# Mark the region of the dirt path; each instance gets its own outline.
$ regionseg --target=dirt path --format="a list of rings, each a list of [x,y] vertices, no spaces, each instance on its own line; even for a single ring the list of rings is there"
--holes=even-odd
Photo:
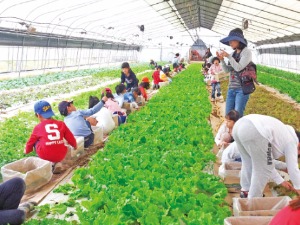
[[[210,115],[210,121],[213,131],[214,136],[215,136],[221,124],[224,122],[225,118],[225,105],[226,105],[225,101],[215,101],[217,102],[212,102],[212,112]],[[228,189],[228,194],[225,200],[229,205],[232,209],[233,198],[239,197],[240,194],[238,190],[238,192],[230,192],[233,191],[233,188],[229,188],[231,189]],[[217,159],[213,166],[213,174],[218,177],[219,170],[220,164],[221,166],[220,160]],[[264,191],[265,196],[269,197],[273,196],[273,194],[269,188],[268,185]],[[215,143],[212,151],[213,151],[214,154],[217,154],[219,150]],[[211,86],[207,86],[207,89],[210,97],[211,91]],[[223,94],[225,93],[224,91]]]

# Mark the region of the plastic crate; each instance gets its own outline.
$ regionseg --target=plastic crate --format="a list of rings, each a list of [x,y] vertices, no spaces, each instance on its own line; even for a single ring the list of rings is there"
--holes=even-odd
[[[103,127],[93,126],[92,125],[92,129],[94,133],[94,140],[93,145],[99,144],[99,143],[103,142]]]
[[[224,219],[224,225],[268,225],[272,219],[274,217],[268,216],[262,216],[254,217],[256,216],[250,217],[244,216],[246,217],[229,217]]]
[[[21,178],[25,181],[26,187],[26,192],[31,192],[36,190],[46,184],[51,180],[53,174],[52,173],[52,163],[46,160],[44,160],[38,157],[27,157],[29,158],[24,158],[8,164],[4,165],[1,169],[1,173],[4,181],[17,177]]]
[[[245,198],[233,198],[233,210],[234,216],[273,216],[279,211],[283,208],[288,205],[291,198],[287,196],[284,196],[280,197],[265,197],[249,198],[251,199]]]

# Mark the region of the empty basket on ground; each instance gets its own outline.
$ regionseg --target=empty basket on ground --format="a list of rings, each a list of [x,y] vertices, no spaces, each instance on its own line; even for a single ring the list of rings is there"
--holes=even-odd
[[[262,216],[254,217],[256,216],[251,217],[247,217],[247,216],[245,217],[229,217],[224,219],[224,225],[268,225],[271,221],[273,217],[269,216]]]
[[[240,173],[241,163],[237,162],[232,162],[228,163],[223,163],[219,168],[219,176],[223,179],[225,184],[228,183],[239,183],[240,179]]]
[[[75,151],[82,152],[84,151],[84,137],[82,136],[74,136],[76,140],[77,144],[77,150]],[[75,152],[74,154],[76,154]]]
[[[28,157],[5,165],[1,168],[1,172],[3,179],[3,181],[6,181],[12,178],[17,177],[21,178],[25,181],[26,185],[26,192],[31,192],[37,189],[46,184],[51,180],[52,176],[52,163],[48,161],[41,159],[38,157]]]
[[[125,110],[130,110],[130,103],[126,102],[124,102],[122,108],[127,109]]]
[[[115,113],[113,116],[112,114],[113,121],[114,119],[115,127],[115,128],[119,126],[118,117],[117,113],[116,115]]]
[[[240,183],[240,170],[241,164],[240,162],[230,162],[228,163],[223,163],[219,168],[219,175],[222,179],[228,190],[228,192],[232,192],[234,193],[239,192],[241,188]]]
[[[166,86],[170,83],[167,81],[163,82],[159,82],[159,86],[162,87]]]
[[[287,196],[283,196],[281,197],[261,197],[248,199],[244,198],[233,198],[233,210],[234,216],[273,216],[279,211],[283,208],[288,205],[291,198]]]
[[[138,105],[139,106],[144,106],[145,104],[145,100],[143,96],[138,96],[136,100],[136,102]]]
[[[103,127],[93,126],[92,125],[92,129],[94,133],[94,140],[93,144],[95,145],[100,143],[103,142]]]
[[[74,161],[78,159],[80,155],[82,155],[84,152],[84,148],[78,144],[77,143],[78,148],[76,150],[71,146],[67,144],[66,145],[67,149],[68,147],[68,151],[63,161],[61,161],[67,164],[72,165]]]

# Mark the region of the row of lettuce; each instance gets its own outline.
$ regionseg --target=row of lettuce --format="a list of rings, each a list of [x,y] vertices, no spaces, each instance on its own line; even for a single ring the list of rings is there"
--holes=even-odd
[[[258,65],[257,69],[258,71],[258,81],[264,84],[274,88],[283,93],[288,95],[299,103],[300,103],[300,74],[285,71],[265,66]]]
[[[23,150],[26,142],[29,137],[34,126],[38,123],[37,119],[33,112],[21,112],[16,116],[11,117],[6,119],[2,122],[0,122],[0,152],[1,154],[0,167],[8,163],[25,157]],[[91,95],[100,97],[102,89],[97,89],[97,90],[85,92],[74,97],[73,99],[77,108],[80,109],[84,109],[88,108],[89,96]],[[53,102],[52,106],[54,110],[56,116],[53,118],[63,120],[63,117],[59,115],[58,108],[58,102]],[[147,72],[143,74],[137,76],[141,80],[142,76],[146,76],[150,79],[153,72]],[[114,90],[117,83],[106,86]],[[36,101],[44,97],[37,97],[33,99]],[[30,156],[35,155],[35,153],[31,153]],[[0,176],[0,182],[1,180],[1,174]]]
[[[111,134],[103,152],[99,151],[93,157],[87,168],[77,169],[72,178],[73,184],[68,184],[58,189],[69,195],[69,201],[52,206],[46,205],[41,208],[41,220],[31,220],[27,224],[69,224],[69,222],[52,219],[44,219],[44,215],[65,213],[68,206],[74,207],[74,212],[68,212],[65,216],[77,214],[79,222],[73,221],[73,224],[169,224],[223,224],[223,219],[231,214],[229,209],[224,200],[227,190],[219,178],[202,171],[215,157],[211,151],[213,144],[213,135],[208,119],[211,109],[211,105],[207,97],[207,92],[199,74],[200,65],[190,65],[188,69],[175,78],[171,85],[163,88],[139,111],[129,116],[127,124],[121,126]],[[85,199],[79,203],[79,199]]]
[[[72,71],[68,71],[51,73],[43,74],[35,76],[18,78],[14,79],[0,81],[0,90],[8,90],[27,87],[29,86],[33,86],[47,84],[54,82],[61,81],[74,78],[81,77],[91,76],[101,78],[103,73],[109,72],[111,71],[115,71],[115,76],[119,78],[120,70],[120,66],[108,66],[110,67],[97,68]],[[149,68],[148,64],[144,63],[135,63],[131,64],[131,68],[133,68],[136,73],[141,72]]]
[[[77,79],[73,80],[67,79],[61,80],[60,73],[54,74],[44,75],[33,77],[21,78],[20,81],[18,79],[5,81],[0,82],[0,89],[2,84],[7,84],[4,86],[9,86],[13,87],[12,83],[16,83],[14,82],[25,84],[20,88],[9,91],[5,91],[0,94],[0,104],[2,109],[6,109],[10,107],[18,107],[33,101],[37,99],[42,99],[49,98],[63,94],[71,93],[75,91],[99,85],[104,82],[110,82],[114,78],[120,78],[121,73],[120,69],[102,69],[99,73],[97,69],[93,70],[86,70],[80,71],[66,72],[68,76],[62,78],[71,77],[73,73],[74,77],[79,76],[79,73],[83,75]],[[148,64],[140,64],[138,65],[133,65],[132,68],[136,74],[144,71],[148,69]],[[41,84],[48,84],[45,86],[35,86]],[[27,85],[29,88],[24,89]]]

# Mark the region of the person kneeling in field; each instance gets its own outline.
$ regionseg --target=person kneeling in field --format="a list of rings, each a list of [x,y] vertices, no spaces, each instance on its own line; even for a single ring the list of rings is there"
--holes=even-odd
[[[76,140],[73,135],[64,122],[53,119],[52,118],[54,115],[51,106],[47,101],[42,100],[35,103],[34,108],[35,115],[39,119],[40,123],[36,125],[29,139],[26,144],[24,151],[25,155],[33,151],[33,148],[35,148],[37,155],[42,159],[47,160],[55,164],[62,161],[65,157],[68,150],[64,143],[65,138],[69,144],[76,149],[77,145]]]
[[[118,101],[115,100],[111,90],[110,88],[105,88],[102,92],[101,98],[102,97],[106,96],[108,100],[106,102],[104,106],[112,112],[112,114],[117,114],[118,116],[119,125],[126,122],[127,115],[125,111],[119,106]]]
[[[83,110],[77,110],[73,103],[73,101],[64,101],[60,102],[58,108],[60,112],[61,115],[65,116],[65,117],[64,121],[75,137],[76,136],[83,136],[84,138],[84,147],[86,148],[90,146],[93,142],[94,140],[94,134],[91,128],[91,125],[89,121],[85,120],[85,118],[90,116],[98,112],[104,105],[107,100],[107,97],[103,97],[101,101],[92,108],[91,109]]]
[[[148,98],[146,90],[148,90],[150,87],[150,82],[148,78],[149,77],[144,77],[143,76],[142,81],[139,85],[139,89],[141,92],[141,93],[145,100],[146,102],[148,99]]]

